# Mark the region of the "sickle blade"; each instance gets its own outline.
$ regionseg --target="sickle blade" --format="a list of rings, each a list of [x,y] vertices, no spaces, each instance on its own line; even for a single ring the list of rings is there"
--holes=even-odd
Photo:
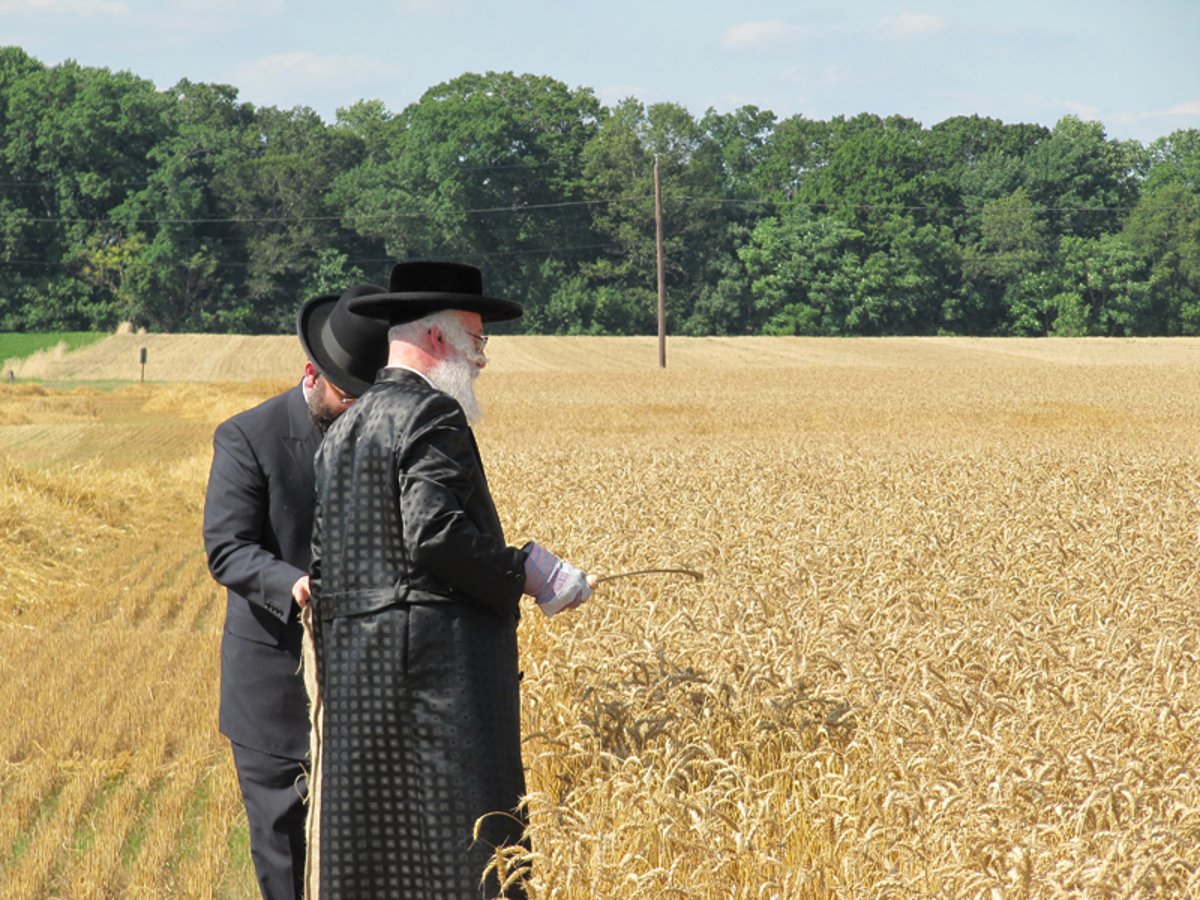
[[[649,568],[607,575],[596,579],[595,585],[599,585],[605,582],[617,579],[653,574],[671,574],[686,575],[698,581],[703,581],[703,577],[700,573],[693,570],[681,568]]]

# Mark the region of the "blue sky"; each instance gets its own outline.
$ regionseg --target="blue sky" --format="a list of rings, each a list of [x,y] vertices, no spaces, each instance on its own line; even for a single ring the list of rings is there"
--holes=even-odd
[[[1103,123],[1109,137],[1147,142],[1179,128],[1200,128],[1200,3],[1195,0],[1085,0],[992,0],[986,3],[935,0],[814,2],[773,0],[364,0],[0,0],[0,45],[18,45],[48,66],[71,58],[84,65],[131,71],[165,89],[182,79],[233,84],[243,100],[259,105],[311,107],[328,120],[359,99],[377,99],[397,113],[429,88],[465,72],[508,71],[550,76],[573,87],[589,87],[607,105],[632,95],[645,103],[674,101],[698,116],[710,107],[722,112],[750,103],[784,118],[796,114],[818,119],[864,112],[910,116],[928,127],[950,116],[977,113],[1006,121],[1052,125],[1067,113]]]

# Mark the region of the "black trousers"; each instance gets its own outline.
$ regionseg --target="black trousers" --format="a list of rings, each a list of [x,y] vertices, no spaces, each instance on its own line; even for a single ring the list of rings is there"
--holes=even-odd
[[[249,824],[251,854],[263,900],[302,900],[305,864],[305,828],[306,808],[304,804],[307,787],[302,761],[272,755],[231,742],[234,761]]]

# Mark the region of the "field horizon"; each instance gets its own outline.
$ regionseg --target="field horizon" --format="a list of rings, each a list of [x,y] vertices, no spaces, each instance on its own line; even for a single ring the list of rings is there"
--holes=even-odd
[[[983,338],[948,336],[886,337],[667,337],[666,368],[673,370],[837,366],[989,366],[1019,360],[1051,364],[1088,365],[1168,365],[1188,362],[1200,356],[1200,337],[1102,338]],[[75,350],[54,346],[20,359],[5,360],[3,368],[22,380],[135,382],[191,382],[252,381],[295,377],[306,361],[297,339],[287,335],[142,334],[118,333]],[[655,371],[659,369],[658,337],[520,336],[499,334],[489,344],[489,372]],[[147,360],[144,372],[140,360],[144,348]]]

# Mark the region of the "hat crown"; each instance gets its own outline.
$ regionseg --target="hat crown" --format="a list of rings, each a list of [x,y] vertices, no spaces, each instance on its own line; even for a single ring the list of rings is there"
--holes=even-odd
[[[379,286],[368,284],[359,284],[347,289],[339,298],[325,322],[322,331],[325,349],[333,362],[358,381],[372,382],[379,368],[386,364],[387,351],[386,328],[381,328],[378,322],[355,314],[349,310],[349,301],[356,297],[379,292]],[[336,375],[330,375],[337,384]],[[348,386],[338,385],[348,391]]]
[[[359,284],[350,287],[340,295],[330,294],[312,298],[301,308],[298,318],[299,337],[309,359],[324,376],[340,389],[353,396],[360,396],[373,382],[377,371],[387,364],[388,347],[386,323],[354,314],[349,307],[352,300],[360,296],[381,293],[384,288],[371,284]]]
[[[488,296],[483,293],[482,276],[479,269],[469,264],[445,261],[412,260],[394,264],[390,275],[388,292],[352,298],[349,303],[350,311],[359,315],[386,320],[393,324],[411,322],[444,310],[455,310],[479,314],[485,323],[518,319],[523,313],[522,306],[514,301]]]
[[[483,296],[481,271],[476,267],[462,263],[439,261],[408,261],[397,263],[392,269],[389,282],[389,290],[393,293],[444,293]]]

